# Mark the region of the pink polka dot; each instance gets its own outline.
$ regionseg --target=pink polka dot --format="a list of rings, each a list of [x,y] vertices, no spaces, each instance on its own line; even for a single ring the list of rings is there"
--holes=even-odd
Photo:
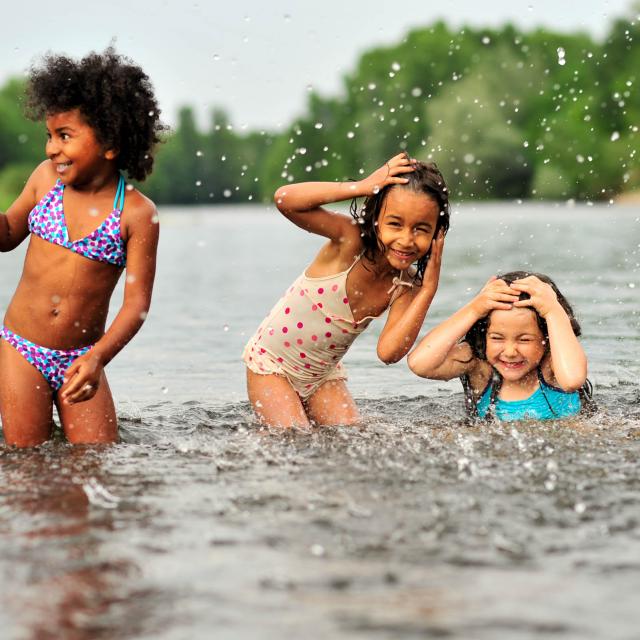
[[[303,344],[303,340],[299,338],[296,341],[298,345],[302,345]]]
[[[329,344],[329,349],[335,349],[336,345],[335,344],[331,344],[330,346]]]
[[[264,348],[260,348],[260,354],[264,354],[266,352]]]
[[[325,333],[325,337],[330,338],[332,335],[332,333],[328,331],[328,332]]]
[[[284,341],[284,346],[288,348],[292,345],[291,344],[289,341]]]
[[[319,302],[317,303],[319,308],[322,309],[323,307],[323,303]]]
[[[273,328],[269,329],[269,332],[268,332],[270,336],[274,335],[274,329]]]
[[[284,326],[282,329],[282,332],[286,334],[288,331],[288,327]]]
[[[306,369],[310,369],[311,367],[312,366],[308,363],[306,363],[305,366]]]
[[[290,309],[288,306],[287,308],[285,308],[284,312],[286,313],[284,314],[288,314],[290,313]]]
[[[325,319],[325,323],[329,324],[331,323],[331,319],[327,317]]]
[[[306,358],[306,354],[304,352],[300,352],[300,358],[302,359]]]
[[[346,304],[348,304],[348,298],[346,297],[343,298],[343,303]]]
[[[308,384],[304,386],[306,387],[304,388],[308,389],[312,387],[312,385],[310,384]]]
[[[314,342],[318,340],[318,336],[314,334],[314,335],[311,336],[312,341],[314,341]]]
[[[278,363],[282,363],[283,362],[283,358],[279,357],[277,359]]]
[[[342,333],[344,334],[348,334],[348,330],[344,329],[342,329]]]
[[[298,322],[296,326],[297,326],[298,329],[302,329],[304,325],[303,324],[302,322]]]
[[[318,308],[319,307],[315,304],[313,304],[311,308],[312,311],[316,311]]]
[[[338,285],[336,284],[335,283],[332,287],[332,291],[334,292],[338,290]]]
[[[304,291],[302,290],[300,290],[300,296],[304,296]]]
[[[317,289],[318,294],[323,294],[324,292],[324,288],[321,287]]]

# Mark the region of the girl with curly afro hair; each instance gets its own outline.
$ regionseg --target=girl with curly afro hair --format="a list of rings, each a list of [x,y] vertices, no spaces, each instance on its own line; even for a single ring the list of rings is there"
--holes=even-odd
[[[46,159],[33,171],[19,197],[5,214],[0,213],[0,251],[10,251],[30,237],[23,272],[0,329],[0,414],[6,444],[22,447],[39,445],[52,435],[52,410],[55,403],[66,438],[73,443],[107,443],[117,441],[116,410],[103,369],[140,329],[149,309],[155,272],[159,226],[155,205],[125,180],[125,176],[141,182],[151,172],[155,147],[164,128],[151,83],[141,68],[109,48],[104,53],[92,53],[77,61],[62,55],[48,55],[28,73],[27,112],[32,119],[43,120],[46,126]],[[124,269],[127,273],[123,304],[110,326],[106,327],[110,297]]]

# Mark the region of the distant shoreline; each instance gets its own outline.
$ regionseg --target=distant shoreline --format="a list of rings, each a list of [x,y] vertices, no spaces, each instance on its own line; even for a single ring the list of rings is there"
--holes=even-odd
[[[640,205],[640,190],[635,190],[620,194],[615,197],[615,203],[623,205]]]

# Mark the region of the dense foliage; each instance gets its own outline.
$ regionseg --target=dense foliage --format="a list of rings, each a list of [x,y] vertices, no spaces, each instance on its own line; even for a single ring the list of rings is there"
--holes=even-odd
[[[175,128],[160,149],[153,175],[145,182],[144,191],[159,203],[243,202],[268,199],[278,185],[288,181],[354,179],[402,148],[421,159],[436,161],[451,184],[453,198],[483,198],[605,199],[621,192],[640,188],[640,163],[637,153],[640,118],[640,20],[619,19],[610,26],[608,36],[600,42],[583,33],[566,34],[542,30],[522,32],[509,25],[496,29],[463,28],[455,32],[442,22],[412,31],[398,45],[373,49],[361,56],[354,70],[344,78],[341,94],[327,98],[310,92],[305,114],[282,132],[237,131],[223,111],[214,108],[207,132],[198,129],[192,108],[184,107]],[[20,82],[12,81],[0,91],[0,194],[4,205],[17,192],[29,171],[42,156],[43,135],[40,126],[23,120]]]

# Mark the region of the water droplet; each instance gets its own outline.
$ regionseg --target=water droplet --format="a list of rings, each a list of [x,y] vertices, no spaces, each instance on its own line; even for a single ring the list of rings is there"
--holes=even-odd
[[[161,390],[163,394],[167,394],[169,391],[168,387],[164,387],[164,385],[161,389]]]
[[[397,62],[394,61],[391,66],[392,70],[396,72],[400,71],[401,67],[401,65]]]
[[[351,139],[354,138],[354,134],[355,135],[353,131],[349,131],[347,134],[347,138]]]
[[[215,61],[219,61],[220,60],[220,56],[218,54],[214,54],[213,56],[213,60]]]
[[[229,330],[229,325],[225,324],[224,326],[223,324],[223,330],[224,332],[228,332]]]
[[[380,187],[377,185],[375,185],[372,190],[373,194],[378,194],[380,191]]]
[[[310,551],[313,556],[320,557],[324,556],[326,552],[323,546],[319,544],[315,544],[311,546]]]
[[[420,97],[422,94],[422,89],[419,87],[414,87],[411,91],[411,95],[414,97]]]
[[[136,276],[132,274],[128,274],[130,275],[127,275],[126,280],[127,283],[132,283],[136,282]]]
[[[620,137],[620,136],[619,132],[616,131],[612,133],[610,139],[612,141],[617,141]]]
[[[202,185],[202,181],[198,180],[195,182],[195,186],[199,186],[198,187]]]
[[[489,36],[484,36],[482,39],[482,43],[486,45],[490,44],[491,40]]]
[[[323,128],[323,124],[319,122],[318,122],[314,124],[315,129],[321,129]]]
[[[226,198],[229,198],[232,194],[231,190],[227,189],[226,188],[223,192],[223,196]]]
[[[197,150],[196,152],[196,156],[198,157],[202,157],[203,156],[203,152],[201,150]]]

